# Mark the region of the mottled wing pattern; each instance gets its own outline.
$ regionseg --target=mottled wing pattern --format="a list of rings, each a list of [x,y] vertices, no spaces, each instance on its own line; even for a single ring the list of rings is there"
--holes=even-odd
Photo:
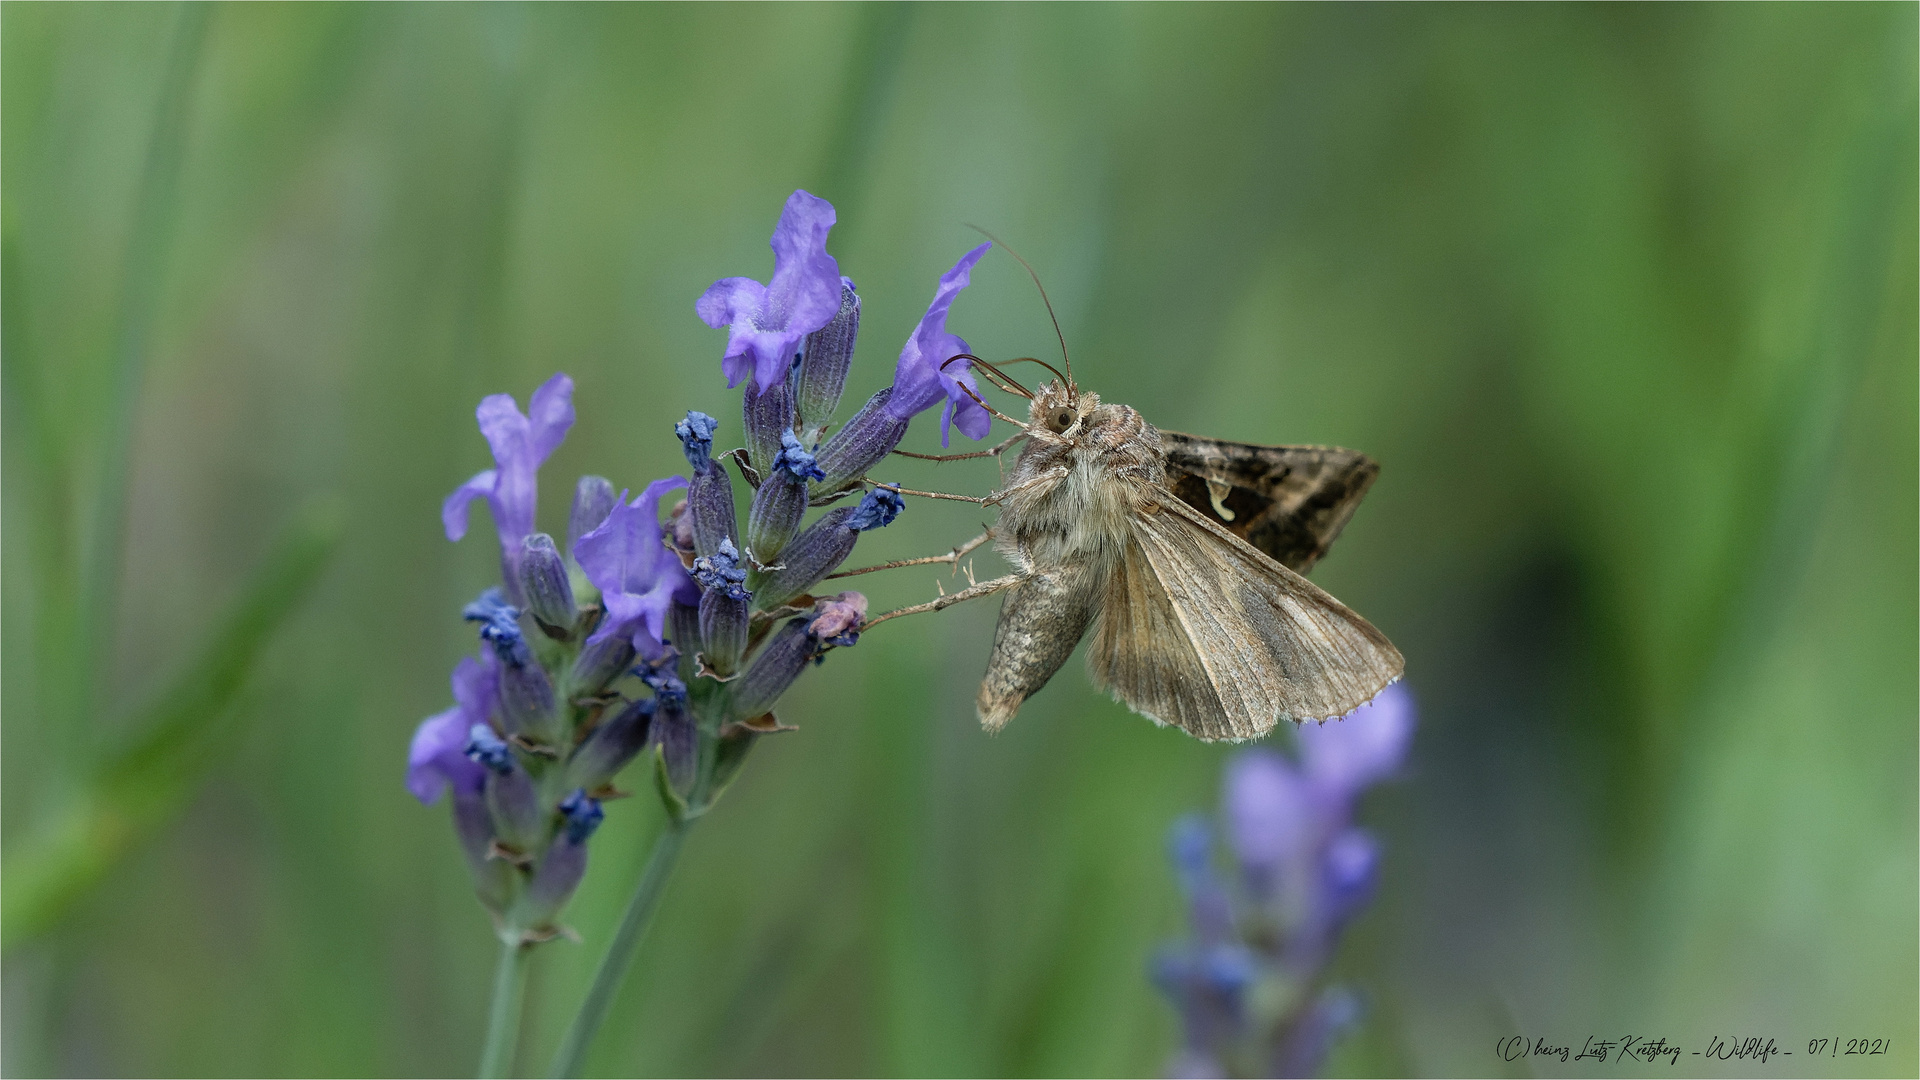
[[[1158,510],[1133,518],[1133,543],[1106,595],[1088,662],[1093,679],[1135,710],[1206,740],[1259,738],[1280,722],[1343,717],[1401,675],[1403,658],[1383,634],[1332,597],[1179,500],[1163,499]]]
[[[1297,573],[1305,574],[1329,549],[1380,471],[1378,464],[1362,453],[1338,447],[1304,446],[1260,446],[1200,438],[1176,432],[1160,431],[1166,453],[1167,487],[1196,511]]]

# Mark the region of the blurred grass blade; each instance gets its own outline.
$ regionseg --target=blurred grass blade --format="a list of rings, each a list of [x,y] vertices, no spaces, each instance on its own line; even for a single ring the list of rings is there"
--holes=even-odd
[[[77,655],[107,646],[115,623],[124,540],[132,433],[178,214],[177,187],[187,145],[192,97],[213,5],[202,3],[180,4],[168,60],[156,100],[153,130],[138,191],[124,269],[119,327],[116,335],[108,410],[100,430],[104,447],[92,521],[83,535]],[[97,686],[83,664],[71,672],[77,682],[69,689],[75,731],[85,731],[84,721],[101,699]]]
[[[232,727],[231,706],[266,645],[294,611],[327,565],[343,533],[344,512],[336,499],[322,499],[303,507],[283,532],[225,620],[198,657],[149,708],[134,730],[141,732],[131,746],[108,759],[67,811],[23,838],[0,859],[5,888],[0,895],[0,948],[8,948],[49,928],[103,876],[140,835],[159,826],[187,801],[200,777],[221,751],[238,740],[220,737]]]

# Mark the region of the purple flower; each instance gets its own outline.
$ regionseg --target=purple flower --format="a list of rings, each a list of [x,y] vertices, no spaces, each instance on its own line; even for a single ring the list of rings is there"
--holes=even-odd
[[[488,499],[501,545],[505,585],[516,595],[519,589],[518,563],[523,539],[534,531],[537,496],[537,470],[564,438],[574,420],[572,379],[563,373],[557,373],[533,393],[527,415],[520,412],[513,396],[501,393],[484,398],[477,410],[478,424],[492,451],[496,467],[477,474],[453,492],[443,503],[443,523],[448,540],[459,541],[468,528],[468,505],[475,497]]]
[[[496,677],[489,657],[486,661],[463,657],[452,673],[451,684],[456,706],[419,723],[410,747],[406,781],[407,789],[424,804],[433,804],[448,787],[474,792],[483,787],[486,768],[468,757],[467,750],[475,725],[490,728],[489,718],[496,700]]]
[[[1339,1034],[1357,1020],[1359,1005],[1354,995],[1324,983],[1324,970],[1346,925],[1370,899],[1377,877],[1381,846],[1369,833],[1351,824],[1355,804],[1362,791],[1396,771],[1408,750],[1415,718],[1411,697],[1396,685],[1342,721],[1297,729],[1299,761],[1267,748],[1250,748],[1230,760],[1224,777],[1221,815],[1227,850],[1239,874],[1229,878],[1212,874],[1213,833],[1202,818],[1181,819],[1171,835],[1171,854],[1190,904],[1191,940],[1156,960],[1155,978],[1181,1012],[1187,1043],[1170,1067],[1179,1075],[1199,1069],[1246,1075],[1312,1075]]]
[[[841,306],[841,279],[837,263],[825,250],[828,232],[837,220],[830,203],[799,189],[789,197],[771,239],[776,265],[767,285],[743,276],[716,281],[696,302],[696,314],[711,327],[729,326],[730,334],[722,365],[730,389],[750,375],[761,388],[782,385],[804,338],[833,321]]]
[[[1373,700],[1340,720],[1302,726],[1297,735],[1305,773],[1317,786],[1348,797],[1390,775],[1404,758],[1414,725],[1414,702],[1404,683],[1398,681],[1382,690]]]
[[[1242,866],[1269,873],[1297,860],[1313,839],[1320,808],[1312,804],[1313,791],[1287,760],[1273,750],[1257,746],[1238,755],[1228,763],[1224,784],[1223,810],[1230,848]]]
[[[664,653],[664,628],[668,606],[675,598],[686,604],[698,603],[698,592],[677,555],[665,545],[658,517],[658,500],[667,491],[687,486],[686,480],[677,476],[654,481],[629,505],[624,492],[605,522],[575,543],[574,556],[584,573],[600,591],[606,614],[588,642],[594,644],[613,636],[629,636],[636,651],[652,659]]]
[[[968,361],[942,369],[941,365],[954,356],[972,351],[964,340],[946,331],[946,318],[954,300],[969,283],[971,269],[992,245],[982,244],[963,256],[949,272],[942,276],[934,298],[918,326],[901,351],[892,392],[884,406],[886,413],[903,422],[946,397],[946,406],[942,418],[942,446],[949,444],[950,428],[955,425],[972,440],[982,439],[990,429],[992,417],[968,391],[978,394]]]

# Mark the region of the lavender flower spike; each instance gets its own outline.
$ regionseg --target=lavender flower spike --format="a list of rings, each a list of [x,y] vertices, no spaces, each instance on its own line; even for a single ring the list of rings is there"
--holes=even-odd
[[[956,426],[972,440],[982,439],[990,429],[992,417],[967,391],[978,391],[967,361],[941,369],[952,356],[972,351],[964,340],[946,331],[946,321],[951,304],[969,283],[972,266],[993,246],[988,242],[968,252],[941,278],[932,303],[899,355],[892,392],[884,407],[891,417],[904,421],[945,398],[947,403],[942,418],[942,446],[948,446],[951,426]]]
[[[716,281],[696,302],[696,314],[711,327],[729,326],[730,334],[722,365],[730,389],[749,376],[763,389],[782,385],[805,337],[831,323],[841,308],[841,279],[837,263],[825,250],[827,236],[837,217],[830,203],[799,189],[789,197],[770,241],[775,255],[775,269],[767,285],[743,276]]]
[[[448,540],[459,541],[468,528],[468,505],[475,497],[488,499],[502,548],[503,578],[517,602],[519,586],[518,565],[522,541],[533,532],[537,499],[537,470],[563,439],[575,420],[572,403],[573,381],[565,373],[557,373],[532,394],[527,414],[521,414],[513,396],[501,393],[484,398],[476,412],[479,426],[492,451],[496,467],[479,473],[453,492],[443,503],[443,524]]]
[[[1231,759],[1225,777],[1222,812],[1227,852],[1237,873],[1217,876],[1212,870],[1213,831],[1200,822],[1186,821],[1176,830],[1175,859],[1191,907],[1192,939],[1161,954],[1155,978],[1182,1014],[1186,1045],[1170,1065],[1174,1075],[1312,1076],[1336,1039],[1359,1019],[1359,998],[1341,986],[1329,985],[1324,972],[1345,927],[1371,898],[1382,850],[1374,837],[1352,823],[1355,805],[1366,788],[1394,773],[1408,750],[1415,717],[1411,699],[1398,684],[1340,722],[1298,729],[1298,762],[1267,748],[1252,748]]]
[[[588,642],[590,646],[613,636],[629,636],[636,651],[652,659],[663,654],[666,615],[669,604],[676,598],[687,604],[697,604],[699,593],[676,554],[665,545],[658,516],[658,499],[667,491],[687,486],[686,480],[677,476],[654,481],[629,505],[624,492],[605,522],[575,543],[574,557],[584,572],[600,591],[606,614]]]

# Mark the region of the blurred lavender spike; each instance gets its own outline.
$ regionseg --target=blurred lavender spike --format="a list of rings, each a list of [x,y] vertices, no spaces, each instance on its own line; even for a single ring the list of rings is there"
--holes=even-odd
[[[1346,987],[1325,985],[1324,972],[1344,928],[1372,897],[1381,848],[1371,834],[1353,824],[1354,806],[1367,788],[1395,773],[1404,761],[1415,723],[1415,708],[1403,684],[1395,684],[1342,721],[1299,728],[1297,761],[1260,746],[1239,753],[1226,766],[1219,831],[1201,816],[1182,818],[1170,835],[1170,854],[1189,904],[1190,940],[1163,950],[1153,963],[1153,979],[1179,1010],[1184,1031],[1183,1047],[1166,1066],[1170,1076],[1310,1076],[1318,1071],[1336,1040],[1361,1019],[1361,999]]]

